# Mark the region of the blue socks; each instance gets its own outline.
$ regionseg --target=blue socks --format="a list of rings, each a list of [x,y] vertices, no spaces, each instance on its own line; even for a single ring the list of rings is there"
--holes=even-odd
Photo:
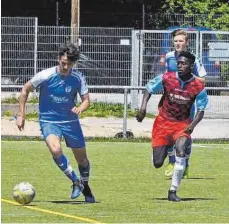
[[[173,156],[169,156],[169,163],[173,163],[173,165],[176,161],[176,159],[175,155],[171,155]]]
[[[58,158],[53,158],[55,162],[58,166],[71,181],[72,179],[72,183],[73,182],[79,181],[79,180],[75,172],[72,168],[71,165],[70,165],[68,160],[64,154],[63,154]]]

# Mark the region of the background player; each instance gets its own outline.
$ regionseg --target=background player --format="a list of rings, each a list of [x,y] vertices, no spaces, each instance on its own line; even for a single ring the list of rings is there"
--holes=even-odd
[[[193,75],[192,71],[196,57],[189,52],[181,51],[178,57],[178,73],[174,72],[166,72],[162,75],[156,77],[148,82],[143,98],[140,110],[136,116],[137,121],[141,123],[146,114],[146,109],[149,98],[150,100],[151,94],[164,90],[164,96],[159,109],[159,113],[154,122],[152,133],[152,141],[153,153],[152,157],[153,163],[156,168],[160,168],[163,164],[168,152],[168,148],[175,143],[176,149],[176,160],[173,173],[171,186],[168,192],[168,201],[178,201],[182,200],[176,194],[178,188],[182,179],[186,164],[185,154],[186,156],[187,147],[190,143],[191,134],[196,126],[202,119],[204,115],[204,110],[208,102],[207,93],[204,88],[204,84]],[[196,99],[197,111],[195,118],[191,121],[190,117],[191,113],[191,108]]]
[[[85,142],[78,116],[89,107],[90,103],[88,88],[85,80],[81,73],[74,69],[73,66],[79,58],[79,52],[77,48],[74,44],[65,44],[59,48],[59,55],[58,59],[59,65],[42,71],[38,73],[29,81],[25,84],[20,94],[19,101],[19,111],[17,115],[17,125],[20,131],[24,128],[25,120],[25,106],[29,93],[35,88],[40,88],[39,107],[39,119],[40,127],[46,143],[52,155],[53,159],[57,165],[62,171],[73,183],[72,188],[71,199],[78,198],[81,192],[84,194],[86,202],[93,203],[95,199],[88,184],[89,179],[90,165],[86,152],[85,146]],[[63,153],[61,145],[61,139],[63,135],[67,146],[71,148],[78,166],[81,178],[81,182],[66,157]],[[75,105],[75,98],[77,93],[80,95],[82,102],[77,108]]]
[[[181,29],[179,29],[172,32],[173,41],[174,47],[174,51],[169,52],[166,54],[165,58],[161,58],[165,60],[165,67],[166,71],[171,72],[176,72],[177,70],[177,62],[178,56],[180,52],[186,50],[189,44],[189,40],[188,33]],[[193,73],[198,79],[204,83],[205,83],[205,78],[204,78],[207,74],[205,69],[202,63],[197,59],[196,59],[194,64]],[[173,173],[175,161],[175,152],[174,147],[170,147],[168,151],[169,162],[166,168],[165,173],[166,176],[171,176]],[[184,178],[188,178],[189,176],[189,159],[191,152],[191,146],[192,142],[190,139],[190,145],[187,150],[186,161],[186,168],[184,174]],[[191,119],[195,118],[194,117],[195,111],[195,106],[193,106],[192,109]]]

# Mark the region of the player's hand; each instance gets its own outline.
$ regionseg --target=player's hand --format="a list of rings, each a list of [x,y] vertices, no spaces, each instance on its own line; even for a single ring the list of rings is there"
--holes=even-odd
[[[22,131],[24,129],[25,121],[25,116],[23,115],[17,115],[16,120],[16,124],[19,130]]]
[[[73,113],[78,114],[78,115],[82,113],[82,109],[79,108],[81,107],[73,107],[71,110]]]
[[[142,122],[146,115],[146,110],[139,110],[136,116],[136,118],[138,122]]]
[[[184,132],[188,134],[191,134],[193,132],[194,128],[190,123],[186,128]]]

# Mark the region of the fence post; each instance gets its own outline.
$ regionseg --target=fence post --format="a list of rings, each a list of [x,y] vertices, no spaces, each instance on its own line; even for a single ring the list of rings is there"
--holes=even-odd
[[[124,104],[123,119],[123,138],[126,138],[127,136],[127,113],[128,97],[128,90],[126,87],[124,90]]]
[[[36,16],[35,21],[35,29],[34,36],[35,34],[34,39],[34,76],[37,72],[37,52],[38,36],[38,19]]]
[[[135,87],[139,85],[139,48],[139,42],[140,40],[138,38],[140,34],[139,35],[139,31],[133,30],[132,31],[132,62],[131,79],[131,86],[135,86]],[[138,90],[134,89],[132,90],[131,91],[131,109],[133,110],[137,108],[138,108]]]

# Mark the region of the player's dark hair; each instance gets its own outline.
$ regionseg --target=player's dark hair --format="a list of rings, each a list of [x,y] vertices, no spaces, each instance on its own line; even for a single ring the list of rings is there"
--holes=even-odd
[[[77,46],[72,43],[67,43],[60,46],[58,55],[60,56],[58,57],[61,57],[65,55],[67,56],[68,60],[73,61],[71,62],[76,62],[78,59],[79,61],[80,53]]]
[[[195,57],[191,52],[187,51],[182,51],[179,53],[179,57],[185,57],[189,59],[192,65],[193,64],[194,64],[196,58]]]

